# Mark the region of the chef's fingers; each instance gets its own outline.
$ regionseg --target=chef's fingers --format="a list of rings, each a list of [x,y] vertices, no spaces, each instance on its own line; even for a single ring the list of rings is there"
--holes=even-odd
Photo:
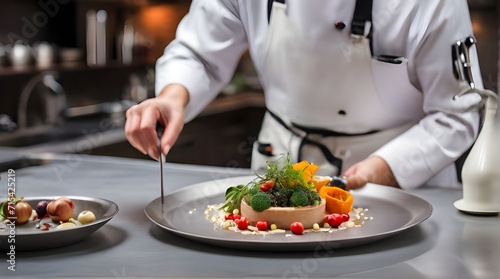
[[[357,189],[362,187],[367,184],[368,180],[367,179],[364,175],[357,174],[353,174],[351,175],[346,177],[346,182],[347,188],[348,190],[353,189]]]
[[[366,159],[362,161],[355,164],[346,170],[343,175],[348,178],[354,175],[359,175],[365,177],[367,181],[372,183],[389,186],[400,187],[392,171],[389,166],[384,159],[378,156],[371,156]]]
[[[165,130],[161,139],[161,149],[163,154],[167,155],[171,148],[174,144],[182,130],[184,126],[184,111],[189,101],[189,94],[186,88],[179,84],[170,84],[163,89],[157,97],[158,103],[162,104],[161,118],[160,121],[164,124]]]
[[[160,114],[160,110],[154,99],[150,99],[130,108],[126,113],[127,121],[125,128],[125,133],[128,140],[135,148],[155,159],[159,159],[158,142],[158,137],[156,133],[156,124]]]
[[[167,155],[172,147],[176,141],[183,128],[184,124],[184,118],[183,107],[177,110],[173,109],[169,111],[168,119],[168,123],[165,125],[165,129],[160,142],[161,146],[161,150],[164,155]]]
[[[343,174],[346,180],[346,187],[348,190],[351,189],[357,189],[363,187],[368,182],[368,178],[367,177],[363,172],[363,162],[360,162],[355,164],[346,170]]]
[[[160,154],[158,148],[158,144],[159,140],[156,128],[158,123],[165,125],[166,121],[164,117],[161,116],[161,110],[158,104],[153,100],[155,99],[150,99],[149,102],[143,102],[143,108],[142,112],[138,138],[142,147],[146,150],[148,155],[155,160],[159,160]]]
[[[348,177],[356,173],[359,165],[361,163],[357,163],[347,169],[343,174],[343,176]]]
[[[126,113],[125,134],[126,138],[132,146],[147,156],[147,151],[142,145],[138,137],[140,124],[140,109],[138,105],[135,105],[128,109]]]

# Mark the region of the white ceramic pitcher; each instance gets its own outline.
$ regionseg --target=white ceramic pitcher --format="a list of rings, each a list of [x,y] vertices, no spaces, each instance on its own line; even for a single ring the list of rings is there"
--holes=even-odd
[[[462,171],[463,195],[463,199],[456,201],[454,204],[456,208],[462,211],[475,214],[497,214],[500,210],[500,160],[497,148],[498,141],[496,127],[496,118],[495,116],[498,105],[498,97],[493,91],[474,88],[463,94],[474,93],[479,94],[483,99],[484,121],[476,141],[464,164]]]

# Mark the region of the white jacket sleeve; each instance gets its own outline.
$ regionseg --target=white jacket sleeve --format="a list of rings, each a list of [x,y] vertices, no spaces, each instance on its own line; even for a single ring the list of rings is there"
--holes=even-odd
[[[210,101],[214,99],[231,78],[239,60],[248,46],[246,36],[238,14],[238,7],[236,1],[210,0],[194,0],[191,5],[189,13],[184,17],[177,29],[176,37],[166,48],[163,56],[159,58],[156,64],[156,82],[155,86],[157,95],[166,86],[170,84],[180,84],[187,88],[191,98],[185,110],[185,122],[192,120]]]
[[[479,115],[478,111],[463,112],[479,102],[481,97],[474,94],[470,94],[455,101],[451,98],[462,91],[467,84],[457,81],[453,75],[452,68],[451,47],[455,42],[473,34],[466,1],[444,0],[440,1],[425,1],[418,10],[414,24],[416,32],[408,41],[409,65],[409,72],[414,84],[423,92],[425,117],[416,125],[406,132],[384,146],[374,153],[385,159],[391,168],[398,182],[402,188],[411,188],[420,186],[430,179],[445,167],[455,162],[473,143],[478,133]],[[477,55],[473,47],[472,56],[474,76],[477,86],[482,87]]]

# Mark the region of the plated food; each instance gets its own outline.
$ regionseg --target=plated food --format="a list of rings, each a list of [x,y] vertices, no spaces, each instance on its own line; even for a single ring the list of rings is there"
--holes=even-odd
[[[338,187],[329,185],[333,178],[325,176],[314,176],[319,167],[306,161],[292,164],[288,156],[281,161],[269,162],[266,172],[244,185],[231,186],[226,190],[224,203],[209,205],[205,213],[206,218],[213,223],[216,229],[236,231],[245,234],[267,234],[286,233],[289,229],[293,234],[300,235],[306,232],[331,232],[344,229],[358,227],[371,218],[366,215],[367,209],[353,208],[354,199],[350,192]]]
[[[337,227],[320,227],[318,231],[313,228],[304,228],[303,235],[294,235],[290,229],[272,230],[269,223],[267,231],[259,231],[256,227],[251,225],[245,230],[240,230],[236,227],[223,228],[224,220],[228,213],[220,209],[221,205],[225,202],[225,195],[230,185],[245,185],[256,179],[256,175],[228,176],[223,172],[219,178],[187,185],[165,195],[165,203],[162,207],[161,197],[154,198],[145,208],[145,214],[151,222],[168,233],[164,235],[157,231],[162,239],[170,236],[170,233],[195,241],[206,244],[233,249],[253,250],[274,252],[279,251],[316,251],[326,249],[337,249],[361,245],[388,237],[416,226],[431,216],[432,210],[430,203],[419,197],[401,189],[368,183],[362,188],[349,191],[353,198],[353,208],[349,214],[350,220]]]
[[[31,197],[23,198],[22,202],[28,204],[31,208],[31,214],[27,222],[22,224],[15,222],[13,218],[0,217],[0,250],[6,250],[11,249],[10,245],[15,245],[15,250],[36,250],[49,249],[69,245],[84,239],[100,228],[115,216],[118,212],[118,206],[114,202],[107,200],[98,198],[78,196],[44,196],[40,197]]]
[[[69,198],[65,197],[61,197],[51,200],[43,200],[39,201],[34,209],[29,203],[25,202],[23,198],[10,197],[9,199],[0,203],[0,222],[7,224],[14,224],[18,226],[22,225],[27,226],[33,226],[42,231],[46,231],[52,228],[61,229],[66,229],[87,224],[96,220],[95,214],[90,210],[83,210],[75,216],[75,203]]]

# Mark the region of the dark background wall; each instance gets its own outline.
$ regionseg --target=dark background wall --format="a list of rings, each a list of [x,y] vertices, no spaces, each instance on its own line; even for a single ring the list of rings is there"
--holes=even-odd
[[[473,23],[474,33],[477,40],[477,49],[479,57],[484,85],[487,88],[496,91],[497,93],[499,80],[498,76],[499,62],[499,48],[500,40],[499,36],[500,28],[500,24],[499,20],[500,16],[500,3],[496,0],[470,0],[468,1],[471,13],[471,19]]]
[[[120,99],[128,84],[130,74],[135,73],[145,79],[148,71],[152,69],[154,62],[161,54],[166,44],[174,38],[176,25],[187,12],[191,1],[187,0],[43,0],[0,0],[0,44],[5,45],[11,44],[20,39],[32,45],[43,40],[57,45],[60,49],[70,48],[82,51],[81,64],[75,67],[65,67],[58,65],[53,68],[59,73],[61,83],[66,89],[70,107]],[[499,0],[468,0],[470,7],[481,67],[485,87],[498,91],[499,19]],[[100,67],[86,67],[85,62],[85,12],[90,9],[104,9],[108,12],[107,41],[109,58],[107,65]],[[15,119],[18,95],[29,79],[42,71],[33,67],[25,70],[15,71],[4,65],[0,70],[0,114],[7,114]],[[131,22],[142,37],[142,52],[137,52],[137,59],[132,65],[120,65],[117,51],[119,35],[126,21]]]

